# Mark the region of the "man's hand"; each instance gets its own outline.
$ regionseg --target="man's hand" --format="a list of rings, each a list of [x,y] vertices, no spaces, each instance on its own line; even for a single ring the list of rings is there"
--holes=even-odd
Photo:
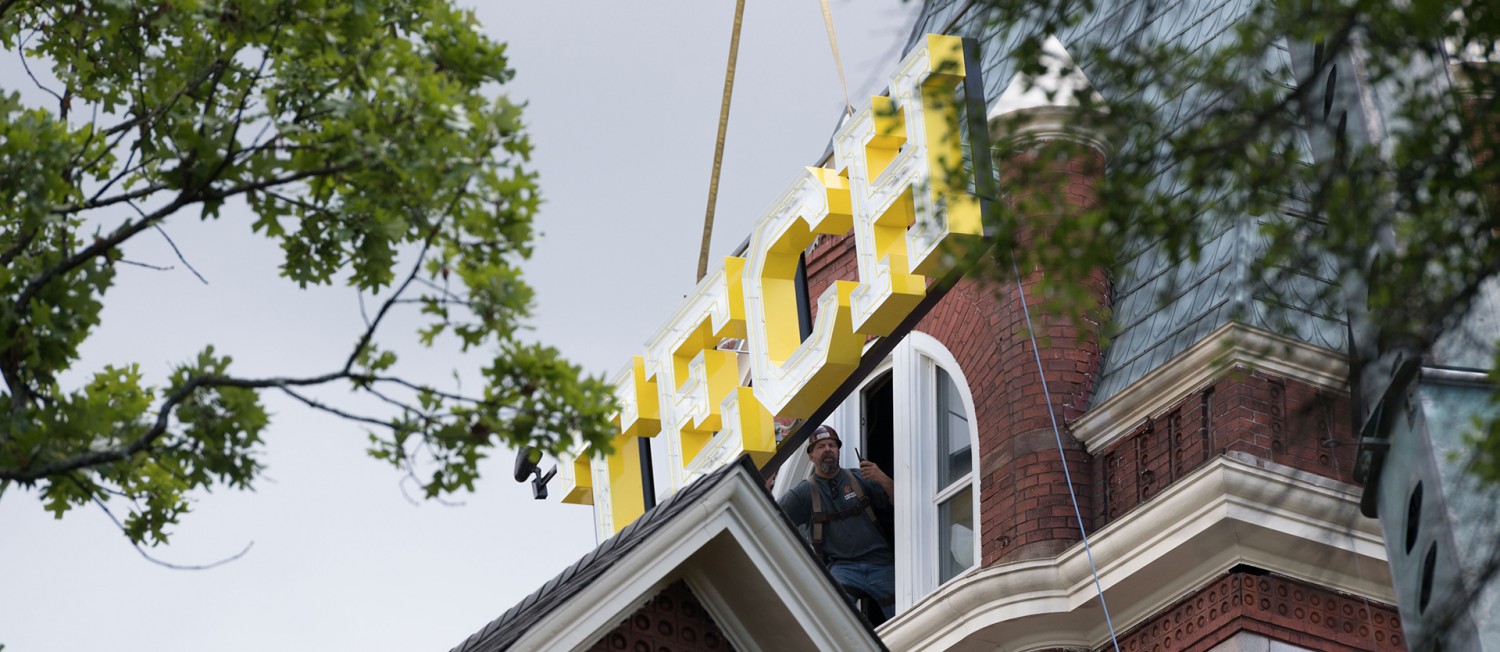
[[[876,483],[881,486],[889,498],[894,498],[893,482],[891,478],[885,473],[873,462],[863,459],[860,463],[860,473],[862,477]]]

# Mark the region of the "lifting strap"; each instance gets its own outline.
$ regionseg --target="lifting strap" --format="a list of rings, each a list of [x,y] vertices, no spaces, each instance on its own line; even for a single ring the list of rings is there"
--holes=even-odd
[[[812,545],[819,558],[824,558],[823,543],[823,524],[830,521],[836,521],[855,516],[862,512],[879,530],[879,521],[873,510],[870,499],[865,495],[861,485],[848,469],[841,469],[842,476],[851,488],[857,499],[857,505],[838,512],[825,513],[820,487],[816,486],[818,480],[815,476],[809,480],[812,484],[810,494],[812,509],[811,523]]]

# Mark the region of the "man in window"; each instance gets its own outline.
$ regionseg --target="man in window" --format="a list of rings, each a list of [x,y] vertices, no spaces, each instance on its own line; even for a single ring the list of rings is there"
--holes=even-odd
[[[806,450],[814,469],[812,476],[798,483],[779,499],[780,508],[804,531],[838,583],[852,597],[867,597],[879,604],[886,619],[894,613],[894,576],[892,547],[882,529],[876,509],[889,510],[894,492],[892,479],[872,462],[861,460],[858,472],[839,467],[839,456],[842,443],[834,428],[825,425],[817,427],[809,438]]]

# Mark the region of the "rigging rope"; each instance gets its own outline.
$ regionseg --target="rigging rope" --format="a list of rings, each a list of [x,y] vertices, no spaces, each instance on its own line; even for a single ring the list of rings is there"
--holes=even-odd
[[[1049,415],[1061,461],[1069,494],[1084,546],[1088,562],[1115,652],[1120,652],[1117,637],[1104,596],[1098,571],[1092,554],[1091,547],[1081,514],[1068,465],[1057,419],[1048,388],[1035,334],[1035,329],[1026,303],[1025,292],[1016,257],[1012,250],[1011,255],[1012,268],[1016,278],[1019,299],[1023,312]]]
[[[706,275],[721,167],[733,86],[745,1],[737,0],[724,86],[721,103],[721,110],[718,126],[704,226],[696,279],[700,282]]]
[[[830,8],[828,0],[820,0],[822,15],[838,74],[846,106],[847,115],[853,115],[854,111],[849,97],[845,75]]]

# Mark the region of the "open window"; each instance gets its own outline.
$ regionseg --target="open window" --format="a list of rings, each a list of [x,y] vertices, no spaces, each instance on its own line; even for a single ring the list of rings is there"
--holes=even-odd
[[[859,440],[860,452],[869,460],[875,463],[894,478],[894,416],[893,412],[892,371],[888,370],[875,376],[860,389],[857,403],[860,416]]]
[[[979,557],[977,486],[977,430],[973,400],[966,377],[947,348],[931,336],[915,331],[909,334],[886,361],[825,421],[846,438],[840,464],[848,469],[858,467],[856,449],[892,476],[894,483],[897,612],[906,610],[944,584],[974,568]],[[778,495],[812,472],[805,455],[797,455],[782,468],[776,491]]]

